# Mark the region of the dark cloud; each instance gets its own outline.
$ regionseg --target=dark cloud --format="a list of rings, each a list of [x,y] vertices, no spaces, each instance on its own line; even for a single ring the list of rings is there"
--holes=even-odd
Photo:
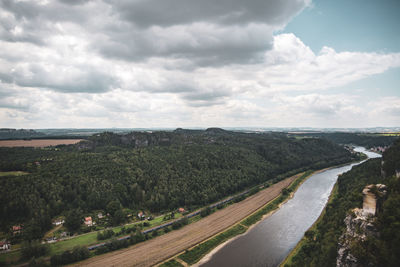
[[[272,40],[273,31],[278,29],[284,25],[296,14],[305,7],[308,0],[253,0],[249,1],[229,0],[214,1],[208,0],[164,0],[160,1],[150,0],[137,0],[71,1],[67,0],[53,1],[43,4],[32,1],[22,1],[4,0],[0,2],[0,7],[13,15],[0,25],[0,39],[10,42],[28,42],[44,46],[49,37],[57,33],[66,34],[55,25],[61,22],[69,22],[81,26],[86,33],[93,49],[105,57],[122,59],[126,61],[142,61],[153,57],[170,58],[184,58],[192,62],[192,66],[219,66],[234,63],[254,63],[259,61],[263,52],[272,48]]]
[[[0,73],[0,82],[7,83],[12,83],[14,80],[13,76],[9,74],[5,73]]]
[[[0,108],[15,109],[15,110],[26,111],[24,112],[29,111],[31,107],[30,103],[19,97],[18,96],[17,92],[16,92],[10,88],[9,88],[8,84],[4,84],[0,82]]]
[[[82,5],[87,3],[91,1],[92,0],[58,0],[64,4],[69,5]]]
[[[73,5],[74,3],[76,4],[80,2],[88,2],[90,1],[63,1],[64,3],[62,3],[55,1],[51,1],[46,4],[42,4],[38,2],[34,1],[23,1],[5,0],[0,1],[0,7],[5,10],[13,14],[16,19],[19,20],[25,19],[31,22],[38,21],[42,21],[44,22],[48,20],[53,21],[69,21],[79,23],[86,20],[87,16],[88,18],[87,10],[83,9],[79,6]],[[65,6],[65,2],[71,2],[72,5],[66,5]]]
[[[194,66],[219,66],[234,63],[254,63],[258,62],[265,51],[272,48],[273,39],[272,38],[273,29],[268,25],[258,25],[254,24],[241,26],[220,26],[204,23],[198,24],[174,26],[166,28],[154,28],[146,30],[141,29],[137,29],[132,26],[128,26],[117,31],[108,32],[107,37],[103,40],[93,43],[93,47],[105,56],[113,58],[118,58],[129,61],[141,61],[153,57],[183,59],[190,61]]]
[[[22,87],[34,87],[45,88],[64,93],[102,93],[111,90],[117,83],[115,79],[105,73],[83,66],[82,69],[74,68],[65,68],[62,66],[49,70],[47,70],[39,64],[31,64],[25,68],[18,68],[10,73],[0,73],[0,79],[6,83],[13,83]]]
[[[77,3],[80,2],[84,3],[89,1],[64,1],[67,2],[72,2],[68,5],[55,1],[51,1],[45,5],[34,1],[24,1],[2,0],[0,3],[0,8],[6,11],[12,16],[0,16],[0,39],[9,42],[27,42],[39,45],[45,45],[48,37],[58,33],[59,30],[55,27],[57,22],[68,22],[75,23],[79,25],[83,25],[87,24],[89,18],[88,13],[90,7],[83,8]]]
[[[141,27],[147,27],[155,25],[162,26],[167,26],[183,24],[189,24],[195,22],[210,22],[218,24],[230,24],[264,23],[271,25],[283,25],[295,14],[304,8],[306,0],[250,0],[246,1],[238,0],[221,0],[217,1],[213,0],[165,0],[161,1],[155,0],[110,0],[106,2],[111,4],[115,12],[121,15],[124,19],[132,22]]]
[[[121,1],[111,1],[106,1],[111,5],[115,15],[129,24],[118,22],[119,27],[108,26],[103,32],[105,37],[99,42],[93,43],[94,48],[105,56],[131,61],[138,61],[153,57],[184,58],[189,60],[196,66],[220,66],[234,63],[238,64],[259,63],[262,53],[272,48],[273,38],[273,31],[278,29],[284,25],[296,14],[306,6],[308,0],[288,0],[276,1],[254,0],[250,1],[228,0],[215,1],[207,0],[169,0],[157,1],[153,0]]]

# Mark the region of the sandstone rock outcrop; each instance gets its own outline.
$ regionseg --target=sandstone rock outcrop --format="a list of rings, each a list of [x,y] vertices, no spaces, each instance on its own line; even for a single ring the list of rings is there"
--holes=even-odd
[[[352,245],[356,242],[363,242],[370,236],[376,237],[380,235],[375,226],[376,216],[380,211],[383,200],[387,192],[386,190],[386,186],[382,184],[375,185],[368,185],[363,190],[363,209],[355,208],[346,217],[344,221],[346,226],[346,231],[341,237],[339,243],[338,255],[336,265],[342,267],[356,267],[361,266],[356,257],[351,252]]]

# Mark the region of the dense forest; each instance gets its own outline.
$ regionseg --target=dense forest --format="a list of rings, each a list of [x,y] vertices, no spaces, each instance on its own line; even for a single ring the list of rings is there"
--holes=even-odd
[[[297,136],[308,137],[323,138],[329,140],[338,144],[352,144],[368,148],[380,146],[383,147],[389,146],[399,137],[395,136],[385,135],[370,133],[352,133],[335,132],[331,133],[314,133],[296,134]]]
[[[0,226],[2,231],[9,232],[12,225],[24,224],[24,239],[38,239],[51,225],[51,219],[59,215],[81,218],[90,211],[103,210],[115,218],[114,223],[121,223],[125,217],[123,208],[128,208],[133,212],[144,210],[157,213],[172,210],[182,206],[189,209],[210,203],[254,185],[269,181],[290,171],[321,168],[354,160],[358,156],[329,141],[315,138],[295,139],[282,134],[250,134],[229,132],[216,128],[203,131],[193,131],[178,129],[173,132],[156,132],[152,133],[134,132],[124,135],[109,133],[97,134],[82,142],[75,145],[52,148],[0,148],[0,171],[27,171],[26,175],[0,177]],[[72,223],[67,220],[66,225]]]
[[[349,211],[357,207],[362,207],[363,198],[362,193],[363,188],[367,185],[381,183],[388,186],[388,194],[383,206],[383,211],[379,213],[376,222],[378,237],[367,235],[366,241],[353,241],[351,248],[351,253],[357,258],[359,266],[397,266],[400,261],[400,224],[400,181],[395,175],[395,170],[400,170],[400,138],[382,155],[385,162],[383,169],[386,174],[384,178],[381,174],[381,159],[372,159],[360,165],[353,167],[351,171],[339,176],[337,184],[337,190],[331,202],[326,206],[325,213],[314,229],[307,231],[303,240],[303,245],[292,259],[292,263],[284,266],[336,266],[336,261],[338,254],[338,243],[346,227],[344,220]]]

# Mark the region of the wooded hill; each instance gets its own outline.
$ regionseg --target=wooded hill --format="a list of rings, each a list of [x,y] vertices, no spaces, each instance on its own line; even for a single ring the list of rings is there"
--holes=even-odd
[[[338,144],[351,144],[361,146],[368,148],[379,146],[384,147],[389,146],[399,137],[374,133],[353,133],[335,132],[330,133],[311,133],[297,134],[294,136],[308,137],[321,138],[329,140]]]
[[[30,172],[26,175],[18,176],[0,177],[0,225],[3,231],[8,231],[12,225],[24,224],[24,239],[39,238],[51,225],[51,219],[60,214],[65,215],[71,213],[80,216],[94,210],[104,210],[115,217],[114,223],[121,223],[125,217],[121,208],[128,208],[133,211],[144,210],[155,212],[163,212],[181,207],[192,208],[207,204],[260,183],[277,181],[287,172],[321,168],[354,160],[356,155],[329,141],[315,138],[297,139],[278,133],[252,134],[230,132],[215,128],[198,131],[178,129],[173,132],[157,132],[151,133],[135,132],[124,135],[109,133],[97,134],[76,145],[40,149],[28,148],[0,148],[0,171],[20,170]]]

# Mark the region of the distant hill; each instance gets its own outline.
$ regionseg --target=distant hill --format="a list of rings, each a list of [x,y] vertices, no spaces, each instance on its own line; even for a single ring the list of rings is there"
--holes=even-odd
[[[329,140],[338,144],[352,144],[362,146],[369,148],[379,146],[385,147],[386,146],[390,146],[399,136],[394,136],[376,133],[346,133],[342,132],[324,133],[318,132],[320,133],[303,133],[293,134],[293,136],[310,137],[323,138]]]
[[[29,129],[19,129],[5,128],[1,128],[0,131],[0,139],[24,139],[28,138],[41,137],[45,136],[45,134],[37,132],[33,130]]]

